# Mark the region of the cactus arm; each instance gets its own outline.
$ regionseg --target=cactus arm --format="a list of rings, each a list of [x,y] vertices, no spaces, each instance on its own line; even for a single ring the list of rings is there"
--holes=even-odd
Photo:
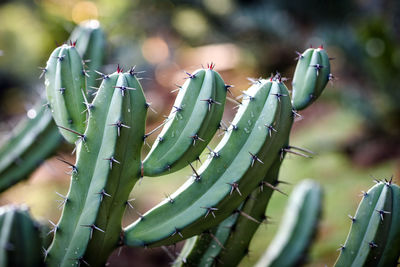
[[[245,99],[233,121],[235,128],[231,127],[210,157],[202,166],[199,171],[200,179],[192,178],[172,195],[174,202],[164,201],[147,213],[140,219],[125,229],[124,240],[127,245],[141,246],[145,245],[155,246],[175,243],[181,239],[178,235],[172,235],[178,228],[185,239],[197,234],[218,224],[231,214],[259,183],[271,165],[285,143],[288,137],[293,118],[288,92],[285,86],[280,82],[263,80],[251,87],[246,93],[249,97]],[[238,194],[230,194],[231,188],[228,183],[238,183],[242,196]],[[267,126],[273,124],[279,134],[273,132],[269,136]],[[250,153],[257,155],[255,159]],[[262,160],[263,164],[257,160]]]
[[[330,65],[329,58],[325,50],[321,47],[316,49],[310,48],[305,51],[299,58],[294,75],[292,84],[293,88],[292,102],[293,106],[296,110],[301,110],[307,107],[315,101],[320,96],[328,81],[330,76]]]
[[[317,183],[310,180],[304,180],[297,186],[292,193],[287,207],[277,234],[266,251],[255,266],[259,267],[264,266],[280,266],[284,267],[297,266],[305,260],[307,250],[316,231],[320,216],[321,210],[322,192],[321,187]]]
[[[192,74],[181,88],[166,123],[148,155],[143,161],[144,175],[148,176],[163,175],[180,169],[186,166],[188,162],[194,161],[201,153],[209,142],[216,131],[222,117],[225,102],[226,90],[225,85],[220,75],[211,69],[205,70],[201,69]]]
[[[60,135],[57,128],[52,120],[51,114],[43,105],[43,100],[33,109],[36,111],[36,115],[33,119],[27,118],[19,123],[15,130],[16,134],[8,140],[6,144],[0,149],[0,193],[20,181],[27,178],[30,173],[45,159],[55,151],[59,145],[61,141]]]
[[[75,48],[76,47],[64,45],[55,49],[51,55],[47,63],[45,75],[45,81],[47,97],[53,113],[53,117],[57,125],[73,130],[79,133],[83,133],[85,129],[85,122],[86,118],[83,92],[86,93],[86,84],[84,71],[81,58]],[[77,140],[77,135],[64,129],[60,129],[61,134],[68,142],[73,143]]]
[[[187,240],[181,252],[175,262],[173,266],[175,267],[182,266],[213,266],[217,261],[216,260],[221,251],[226,248],[221,247],[221,245],[225,244],[231,232],[231,228],[237,220],[238,214],[236,213],[227,218],[216,227],[198,236],[195,236]]]
[[[23,207],[5,206],[0,208],[0,267],[13,266],[29,267],[44,266],[42,258],[40,232],[37,222],[31,218],[27,209]]]
[[[54,239],[49,249],[47,260],[50,266],[58,265],[62,266],[79,265],[83,257],[89,242],[99,232],[104,235],[105,230],[96,225],[98,219],[108,227],[107,222],[98,217],[99,209],[101,209],[108,196],[103,193],[111,194],[106,191],[108,182],[125,181],[130,178],[134,181],[139,178],[140,170],[137,163],[138,155],[125,159],[140,150],[141,143],[127,142],[125,135],[136,137],[136,133],[131,135],[130,132],[136,132],[140,135],[144,128],[144,119],[143,112],[136,114],[132,113],[137,107],[130,106],[142,101],[143,105],[138,107],[145,109],[145,100],[139,98],[141,94],[132,93],[129,85],[135,85],[137,81],[126,81],[137,79],[129,74],[114,73],[104,80],[93,102],[93,107],[90,114],[84,140],[79,143],[77,151],[76,171],[72,174],[70,187],[61,218],[58,224]],[[113,195],[112,203],[118,204],[120,196]],[[101,242],[99,249],[104,249],[109,245]],[[128,127],[117,127],[118,120]],[[114,192],[121,192],[130,191],[131,187]],[[122,163],[133,160],[133,165]],[[108,255],[97,255],[104,260]],[[109,226],[111,231],[118,226]],[[109,208],[109,204],[104,204],[105,209]],[[111,207],[116,209],[120,211],[121,207]],[[130,116],[124,117],[128,112]],[[137,92],[142,88],[136,88]],[[117,244],[110,244],[111,247]],[[134,97],[138,97],[137,101]]]
[[[104,196],[95,224],[101,229],[105,231],[104,233],[97,231],[93,233],[93,237],[89,244],[85,257],[86,261],[93,266],[104,265],[108,256],[119,244],[120,238],[122,217],[126,206],[126,202],[134,185],[141,174],[141,158],[140,158],[145,128],[146,108],[146,103],[142,88],[140,84],[137,80],[131,77],[124,82],[131,88],[137,89],[129,92],[131,102],[127,105],[131,107],[123,109],[122,117],[125,124],[130,122],[129,129],[121,129],[121,136],[117,144],[116,151],[123,151],[115,156],[119,158],[126,159],[126,163],[120,168],[120,173],[114,174],[108,179],[105,191],[111,196]],[[123,135],[122,131],[126,131]]]
[[[260,225],[260,224],[243,216],[239,216],[236,221],[231,230],[231,234],[224,244],[225,249],[219,254],[219,259],[216,263],[217,266],[237,266],[245,255],[246,256],[250,242]],[[271,196],[274,190],[269,187],[264,187],[261,192],[260,186],[257,186],[245,201],[241,210],[241,211],[250,216],[259,222],[262,222],[265,218],[265,212]],[[271,168],[262,180],[273,185],[277,184],[279,172],[282,160],[278,157],[277,157]]]
[[[104,52],[106,46],[106,42],[104,33],[101,28],[99,21],[95,20],[88,20],[84,21],[77,26],[71,34],[70,39],[72,42],[76,42],[76,49],[84,61],[88,68],[89,72],[89,77],[87,77],[87,84],[88,88],[96,87],[100,84],[96,79],[95,71],[99,71],[103,64],[104,58]]]
[[[348,237],[334,266],[379,266],[396,266],[399,255],[398,247],[400,235],[399,234],[400,225],[395,223],[399,221],[399,214],[393,213],[398,211],[398,199],[394,200],[394,197],[399,197],[399,187],[389,182],[381,182],[370,189],[364,196],[358,208],[355,216]],[[385,211],[381,215],[380,211]]]

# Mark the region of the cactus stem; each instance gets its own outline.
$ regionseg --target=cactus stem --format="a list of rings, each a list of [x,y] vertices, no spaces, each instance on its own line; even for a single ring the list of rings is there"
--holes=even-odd
[[[239,184],[234,182],[235,183],[226,183],[231,186],[230,196],[231,194],[232,196],[233,191],[234,191],[236,190],[241,197],[242,195],[239,189]]]
[[[208,233],[218,245],[223,249],[225,249],[225,247],[223,245],[218,239],[211,231],[207,231],[207,235]]]
[[[116,160],[112,155],[110,158],[106,158],[103,160],[108,160],[110,165],[110,170],[112,170],[112,167],[114,162],[118,164],[120,164],[120,162]]]
[[[257,161],[263,164],[265,163],[263,162],[254,154],[250,152],[248,153],[250,154],[252,159],[251,166],[252,168],[254,164],[256,161]]]
[[[173,236],[176,234],[178,234],[183,240],[183,236],[179,229],[175,227],[175,231],[170,235]]]
[[[204,142],[205,142],[205,140],[199,137],[198,134],[196,134],[192,136],[189,137],[193,139],[193,147],[195,145],[197,140]]]
[[[117,128],[118,133],[118,137],[120,136],[120,132],[122,127],[126,128],[130,128],[130,126],[128,126],[124,124],[123,124],[121,120],[118,120],[116,123],[108,125],[111,126],[116,126]]]
[[[200,207],[202,208],[207,210],[207,211],[204,217],[206,218],[210,213],[211,213],[211,214],[214,218],[216,217],[214,213],[214,211],[216,211],[219,209],[212,207]]]

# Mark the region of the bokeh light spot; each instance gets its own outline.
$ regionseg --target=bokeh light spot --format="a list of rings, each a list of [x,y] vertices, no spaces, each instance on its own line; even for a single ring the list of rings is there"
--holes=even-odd
[[[206,8],[211,12],[218,15],[224,15],[228,14],[232,12],[234,8],[234,5],[232,0],[217,0],[219,1],[211,0],[203,0],[203,3]]]
[[[172,23],[175,29],[181,34],[187,37],[187,38],[191,38],[196,39],[201,38],[205,35],[208,30],[208,25],[206,20],[202,14],[196,10],[192,9],[181,9],[174,14]]]
[[[381,39],[377,38],[371,38],[366,42],[365,49],[369,56],[374,57],[378,57],[382,55],[385,49],[385,45],[383,41]]]
[[[97,7],[94,2],[87,1],[83,1],[76,4],[75,4],[72,10],[72,20],[77,24],[83,21],[91,19],[97,19],[98,17],[98,11]]]
[[[158,37],[151,37],[146,39],[142,45],[142,53],[144,57],[149,63],[153,64],[157,64],[162,62],[169,58],[169,49],[167,43],[162,39]]]
[[[36,111],[33,109],[29,109],[27,112],[27,117],[30,119],[34,119],[37,115]]]

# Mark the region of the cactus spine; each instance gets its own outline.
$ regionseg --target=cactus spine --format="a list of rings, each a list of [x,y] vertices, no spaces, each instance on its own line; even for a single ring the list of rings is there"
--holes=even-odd
[[[298,266],[306,260],[307,255],[307,251],[316,232],[320,216],[322,205],[322,190],[319,184],[311,180],[304,180],[294,189],[291,195],[284,215],[282,219],[282,223],[277,234],[264,254],[255,266],[259,267],[264,266],[280,266],[285,267]]]
[[[125,244],[137,246],[152,246],[172,244],[182,239],[179,235],[172,235],[178,230],[184,238],[199,234],[208,229],[215,226],[229,216],[252,190],[259,184],[265,173],[271,166],[274,160],[286,143],[293,120],[293,116],[287,89],[280,80],[259,80],[245,92],[245,97],[241,106],[230,127],[221,141],[210,155],[209,159],[201,166],[199,171],[194,173],[192,179],[189,180],[171,196],[173,203],[167,200],[161,203],[146,214],[139,220],[126,228],[124,235]],[[235,183],[243,194],[230,194],[231,189]],[[269,126],[273,126],[276,131],[269,131]]]
[[[210,141],[219,127],[223,112],[227,90],[224,82],[217,72],[213,71],[213,64],[211,64],[207,70],[201,69],[189,75],[188,79],[180,89],[177,97],[169,116],[166,120],[165,126],[153,145],[151,150],[143,162],[144,175],[149,176],[161,175],[181,169],[191,162],[197,159]]]
[[[4,206],[0,208],[0,266],[2,267],[13,266],[28,267],[44,266],[41,250],[42,246],[42,242],[40,238],[40,230],[38,224],[30,216],[26,207]]]
[[[394,184],[390,181],[379,182],[367,192],[363,194],[363,198],[354,217],[351,217],[352,225],[345,244],[341,248],[340,255],[335,264],[336,267],[345,266],[397,266],[400,253],[400,187]]]
[[[307,49],[304,53],[298,55],[298,61],[294,75],[292,84],[293,86],[292,102],[294,110],[302,110],[310,105],[319,97],[326,86],[327,82],[333,77],[330,72],[330,65],[329,58],[322,46],[316,49],[312,48]]]
[[[93,102],[89,114],[88,126],[78,145],[77,152],[77,160],[72,170],[70,191],[65,198],[65,205],[62,216],[55,232],[55,237],[47,255],[47,261],[50,266],[61,265],[59,266],[78,265],[83,261],[95,265],[100,265],[104,264],[109,254],[118,244],[122,215],[125,208],[125,203],[134,184],[140,176],[140,154],[144,132],[147,108],[142,89],[134,74],[118,72],[105,77]],[[84,257],[87,246],[92,253]]]
[[[79,136],[72,132],[65,129],[70,129],[78,133],[83,133],[85,129],[86,114],[85,111],[86,107],[84,103],[86,103],[86,73],[84,69],[82,60],[75,47],[75,43],[71,43],[71,46],[63,45],[55,49],[48,60],[45,73],[45,82],[47,97],[56,124],[61,127],[60,131],[63,136],[68,142],[73,143],[77,141]]]

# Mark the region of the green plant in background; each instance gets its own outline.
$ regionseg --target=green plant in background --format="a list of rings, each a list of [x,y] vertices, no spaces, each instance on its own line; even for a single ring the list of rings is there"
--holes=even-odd
[[[44,263],[41,249],[44,244],[42,243],[41,234],[42,229],[38,222],[34,221],[29,214],[27,207],[19,207],[11,205],[0,207],[0,267],[13,266],[19,266],[23,267],[34,266],[44,266]]]
[[[180,89],[174,105],[147,158],[142,162],[141,149],[146,138],[161,126],[145,135],[146,112],[149,106],[145,98],[134,67],[125,72],[118,66],[117,71],[111,74],[100,74],[101,84],[95,94],[94,100],[90,102],[87,92],[90,85],[82,58],[77,48],[83,33],[77,40],[56,49],[49,58],[45,71],[47,92],[50,109],[60,131],[67,140],[76,144],[76,164],[68,163],[71,168],[71,180],[69,192],[63,199],[63,210],[61,218],[51,231],[55,234],[51,245],[45,252],[46,263],[50,266],[104,265],[112,251],[120,245],[148,247],[169,245],[196,235],[203,235],[190,239],[188,245],[203,242],[201,252],[193,256],[193,260],[210,264],[209,257],[216,257],[229,266],[237,265],[244,256],[250,241],[262,220],[272,191],[280,191],[278,176],[281,163],[287,152],[308,157],[309,151],[289,145],[289,135],[296,112],[312,104],[321,93],[331,76],[328,56],[322,47],[308,50],[300,55],[295,74],[292,99],[284,83],[285,79],[278,74],[268,79],[256,79],[250,88],[243,92],[243,99],[229,128],[220,123],[229,86],[224,83],[212,64],[187,76],[187,81]],[[136,182],[144,175],[154,176],[173,172],[190,164],[193,175],[180,189],[126,228],[121,228],[122,215],[129,204],[129,194]],[[192,164],[206,146],[209,151],[209,157],[197,171]],[[219,127],[226,133],[215,149],[210,148],[208,144]],[[98,49],[104,46],[95,42],[87,49]],[[313,228],[314,223],[305,223],[305,227]],[[95,68],[88,74],[93,77]],[[96,36],[91,30],[87,35]],[[95,56],[97,52],[85,54]],[[310,241],[301,240],[302,245]]]

